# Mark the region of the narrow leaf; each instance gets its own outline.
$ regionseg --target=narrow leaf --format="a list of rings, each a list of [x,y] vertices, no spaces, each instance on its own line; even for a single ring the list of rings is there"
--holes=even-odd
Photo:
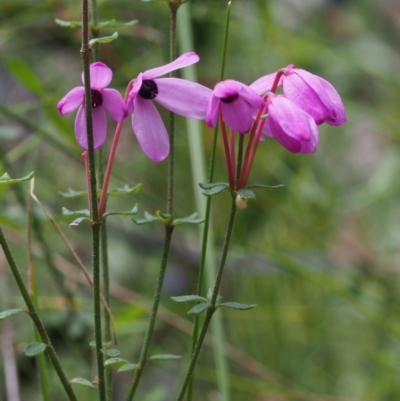
[[[256,197],[255,193],[252,190],[245,188],[238,190],[238,196],[239,194],[242,199],[251,199]]]
[[[285,185],[281,184],[276,185],[272,186],[270,186],[262,184],[251,184],[253,185],[249,185],[245,188],[264,188],[268,189],[273,190],[285,187]]]
[[[70,226],[79,226],[80,223],[84,221],[89,221],[90,223],[90,218],[88,217],[80,217],[72,221],[69,225]]]
[[[193,213],[192,215],[188,216],[189,217],[175,219],[173,222],[174,225],[187,224],[200,224],[204,222],[204,218],[197,218],[197,213]]]
[[[115,358],[120,356],[121,353],[120,350],[114,348],[110,348],[108,349],[101,349],[101,352],[109,357]]]
[[[156,354],[158,355],[154,355],[148,358],[149,361],[160,361],[173,360],[177,360],[183,358],[179,355],[169,354]]]
[[[108,43],[118,38],[118,34],[119,33],[115,32],[110,36],[109,36],[98,38],[94,38],[89,41],[89,45],[92,46],[96,43]]]
[[[104,366],[113,366],[115,365],[116,367],[129,363],[127,360],[120,358],[119,358],[115,357],[117,358],[112,358],[108,359],[104,362]]]
[[[25,177],[12,179],[8,174],[6,171],[0,178],[0,185],[5,185],[12,184],[20,182],[27,181],[32,179],[34,175],[34,173],[32,172],[26,176]]]
[[[7,311],[0,312],[0,320],[2,320],[10,316],[12,316],[18,314],[22,312],[26,312],[25,310],[21,309],[11,309],[9,310],[5,310]]]
[[[198,295],[182,295],[184,296],[179,296],[171,297],[171,300],[178,303],[193,302],[207,302],[207,299]]]
[[[97,386],[93,384],[93,383],[86,379],[82,378],[74,378],[69,382],[72,384],[76,384],[87,387],[93,388],[97,388]]]
[[[62,212],[63,216],[72,216],[76,215],[88,217],[90,216],[90,214],[89,210],[85,209],[76,211],[71,211],[64,207],[62,207]]]
[[[57,19],[55,19],[56,24],[62,27],[66,27],[73,28],[81,27],[82,26],[82,22],[80,21],[68,21]]]
[[[188,314],[194,315],[198,315],[205,311],[210,305],[209,303],[201,303],[199,304],[198,304],[188,311]]]
[[[112,215],[121,216],[131,216],[137,214],[138,210],[137,205],[135,205],[130,211],[112,212],[108,212],[104,213],[103,217]]]
[[[204,191],[203,194],[207,196],[212,196],[217,194],[225,190],[229,189],[229,185],[227,185],[223,184],[225,185],[218,185]]]
[[[117,372],[127,372],[135,370],[140,365],[133,363],[128,363],[124,365],[123,365],[117,369]]]
[[[108,349],[112,344],[112,342],[110,341],[106,341],[108,342],[102,343],[102,349]],[[93,340],[89,342],[89,346],[93,348],[97,347],[96,346],[96,342],[97,341]]]
[[[35,342],[33,342],[27,346],[23,352],[28,357],[33,357],[38,355],[44,352],[47,347],[47,345],[43,343]]]
[[[135,25],[138,21],[139,20],[133,20],[126,22],[118,22],[114,19],[111,20],[102,22],[100,22],[96,25],[100,28],[115,28],[126,27]]]
[[[226,307],[242,311],[246,310],[251,309],[257,306],[256,304],[243,304],[235,302],[227,302],[225,303],[219,304],[218,307]]]
[[[163,214],[159,211],[156,212],[156,215],[153,215],[145,211],[144,214],[144,219],[131,219],[133,220],[135,224],[140,225],[148,224],[154,222],[159,222],[157,221],[164,223],[164,224],[169,222],[170,217],[169,215],[165,215]]]
[[[229,187],[229,184],[225,182],[218,182],[216,183],[199,183],[199,185],[202,189],[206,190],[214,188],[214,187],[218,187],[223,186],[227,188]]]

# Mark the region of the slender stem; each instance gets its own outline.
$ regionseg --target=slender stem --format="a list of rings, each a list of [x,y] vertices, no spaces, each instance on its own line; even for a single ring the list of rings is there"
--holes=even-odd
[[[135,371],[134,377],[128,394],[127,401],[132,401],[145,365],[147,361],[147,356],[158,310],[164,278],[167,265],[172,235],[174,226],[170,225],[166,225],[165,232],[165,240],[160,269],[156,284],[151,312],[140,356],[137,369]]]
[[[69,381],[63,370],[55,350],[39,316],[33,301],[30,296],[10,249],[1,226],[0,227],[0,244],[2,248],[20,292],[24,300],[29,312],[29,314],[39,334],[42,341],[47,345],[46,350],[48,356],[55,370],[70,401],[77,401],[76,397]]]
[[[198,358],[205,336],[211,321],[212,316],[216,309],[216,303],[222,278],[228,251],[235,218],[236,212],[236,205],[234,196],[232,196],[231,206],[228,224],[222,249],[221,257],[214,286],[212,292],[209,309],[208,307],[206,314],[192,357],[181,389],[176,401],[182,401],[184,397]]]
[[[174,206],[174,184],[175,152],[175,115],[173,112],[169,112],[169,131],[170,151],[168,161],[168,179],[167,202],[167,213],[171,215],[171,220],[173,220]],[[180,5],[179,3],[175,3],[170,1],[169,3],[170,11],[170,53],[169,51],[170,63],[176,58],[176,26],[177,12]],[[175,71],[171,71],[169,75],[171,77],[175,76]]]
[[[85,91],[85,101],[86,121],[88,152],[89,170],[88,168],[90,185],[87,190],[90,195],[91,224],[92,232],[92,254],[93,288],[94,325],[95,331],[96,353],[99,396],[100,401],[106,401],[106,392],[104,366],[104,360],[102,352],[102,332],[101,299],[100,266],[100,230],[101,222],[99,218],[97,199],[95,155],[94,150],[91,97],[90,76],[90,58],[91,50],[89,46],[88,29],[89,16],[88,13],[88,0],[82,0],[82,43],[81,54],[83,66],[83,70]]]
[[[243,152],[245,135],[241,134],[239,134],[238,154],[238,162],[236,168],[235,187],[236,190],[238,187],[238,182],[240,177],[242,166]],[[231,130],[231,135],[235,134],[234,133],[232,129]]]
[[[202,240],[201,257],[197,286],[197,295],[201,295],[203,290],[204,274],[206,268],[207,252],[210,228],[211,202],[212,201],[211,197],[207,197],[206,205],[204,226]],[[229,1],[227,8],[223,45],[222,52],[221,66],[219,79],[222,81],[224,76],[229,30],[231,3]],[[218,123],[214,129],[211,155],[208,176],[208,183],[213,182],[218,133]],[[192,340],[192,355],[194,354],[198,340],[199,327],[200,323],[199,316],[196,316],[194,320],[194,324]],[[224,396],[225,394],[227,399],[227,394],[229,393],[227,381],[228,374],[227,373],[226,362],[224,364],[221,356],[219,366],[224,370],[221,374],[224,378]],[[189,386],[187,400],[191,401],[193,393],[194,385],[193,374],[195,366],[195,361],[189,379]],[[220,334],[223,331],[219,331]]]
[[[220,118],[221,130],[223,141],[227,166],[227,170],[229,179],[230,188],[234,190],[234,166],[232,158],[231,160],[232,155],[229,146],[228,137],[225,122],[223,118],[221,111],[220,113]]]

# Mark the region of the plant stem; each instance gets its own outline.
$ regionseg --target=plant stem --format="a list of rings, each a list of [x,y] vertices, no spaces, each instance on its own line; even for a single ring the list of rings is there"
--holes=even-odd
[[[63,370],[58,357],[44,326],[39,316],[33,301],[30,296],[10,249],[1,226],[0,227],[0,244],[2,248],[20,292],[24,300],[29,312],[29,314],[39,334],[42,341],[47,345],[46,350],[48,356],[55,370],[70,401],[77,401],[77,400],[70,383]]]
[[[197,361],[202,345],[213,315],[216,310],[216,303],[218,295],[226,260],[236,213],[236,207],[235,198],[232,193],[232,198],[228,224],[222,249],[221,256],[216,279],[213,289],[209,307],[207,310],[205,318],[194,350],[192,356],[184,381],[177,399],[176,401],[182,401],[189,383]]]
[[[135,372],[132,384],[126,401],[131,401],[133,398],[136,390],[145,365],[147,361],[148,352],[158,310],[165,273],[167,265],[173,229],[173,225],[166,225],[164,246],[161,263],[159,274],[156,283],[153,302],[148,324],[137,368]]]
[[[211,211],[211,197],[207,197],[206,204],[204,227],[202,239],[201,258],[197,286],[197,295],[201,295],[204,284],[204,273],[206,269],[207,251],[210,232],[210,227],[211,223],[210,219]],[[221,354],[221,349],[216,352],[217,364],[221,370],[219,373],[221,390],[225,401],[229,400],[229,388],[227,366],[226,361]],[[229,28],[231,4],[229,1],[227,8],[222,54],[220,74],[219,78],[221,82],[224,77]],[[216,153],[218,133],[218,123],[214,130],[211,155],[208,176],[208,184],[213,181]],[[199,327],[199,316],[195,316],[192,340],[192,356],[195,350],[198,339]],[[191,401],[194,387],[193,379],[194,365],[189,380],[189,387],[187,400]],[[219,321],[216,328],[218,344],[221,346],[223,341],[222,323]]]
[[[92,236],[92,258],[94,323],[95,332],[96,352],[99,398],[100,401],[106,401],[106,392],[103,354],[101,353],[102,345],[101,289],[100,280],[100,232],[101,222],[99,219],[98,207],[97,203],[96,172],[93,136],[92,111],[90,79],[90,58],[91,50],[89,46],[88,31],[88,24],[89,20],[88,9],[88,0],[82,0],[82,43],[81,54],[83,66],[83,70],[85,91],[85,100],[86,122],[88,149],[88,157],[89,167],[88,171],[90,186],[87,193],[90,193],[90,204]]]

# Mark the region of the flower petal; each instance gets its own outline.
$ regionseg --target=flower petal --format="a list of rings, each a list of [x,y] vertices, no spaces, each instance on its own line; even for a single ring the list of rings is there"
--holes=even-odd
[[[102,105],[113,119],[118,122],[121,122],[127,115],[127,109],[123,99],[121,95],[116,89],[105,88],[102,93],[103,101]]]
[[[93,134],[94,150],[95,150],[102,146],[106,140],[107,130],[107,123],[105,115],[101,106],[96,108],[92,108]],[[86,125],[86,111],[83,105],[79,109],[76,117],[75,124],[75,133],[77,141],[83,149],[88,150],[87,132]]]
[[[234,130],[240,133],[247,133],[250,129],[253,122],[253,115],[255,115],[255,109],[248,104],[245,100],[240,97],[237,100],[231,103],[227,103],[221,102],[221,111],[227,124]]]
[[[322,102],[319,94],[324,91],[318,80],[314,79],[315,76],[309,80],[305,81],[301,75],[297,74],[297,71],[285,76],[283,80],[283,89],[285,96],[306,112],[312,116],[318,125],[322,124],[326,119],[329,114],[327,107]]]
[[[209,101],[212,95],[212,90],[200,84],[177,78],[163,78],[155,80],[158,88],[158,94],[155,100],[167,109],[175,113],[186,117],[198,119],[205,119]]]
[[[90,84],[92,89],[101,89],[107,87],[110,83],[112,79],[112,70],[103,63],[101,62],[95,62],[90,65]],[[84,75],[82,72],[82,81],[84,84]]]
[[[158,67],[148,70],[143,73],[143,79],[150,79],[164,75],[170,72],[193,64],[199,61],[199,57],[196,53],[192,52],[187,52],[182,55],[172,62],[164,65],[160,67]]]
[[[143,78],[142,80],[143,75],[141,72],[136,79],[135,78],[133,86],[128,96],[127,105],[128,113],[131,114],[134,112],[134,100],[137,96],[142,85]]]
[[[209,102],[206,115],[206,124],[210,127],[215,127],[217,123],[219,111],[219,106],[221,102],[219,98],[213,95],[212,96]]]
[[[255,81],[250,85],[248,86],[260,95],[262,95],[272,90],[271,89],[273,84],[277,73],[275,71],[274,73],[266,75],[260,78]],[[279,81],[280,85],[282,81],[282,77]]]
[[[320,78],[321,83],[325,90],[330,102],[330,106],[335,110],[336,114],[336,118],[332,120],[327,118],[326,123],[337,126],[344,124],[347,120],[344,106],[340,96],[334,87],[327,81],[322,78]]]
[[[257,110],[262,108],[265,106],[265,102],[259,94],[249,87],[245,85],[242,85],[241,92],[240,90],[239,96],[243,99],[248,103],[257,109]]]
[[[64,116],[70,113],[83,104],[84,100],[84,95],[85,91],[84,87],[80,86],[74,88],[65,95],[59,102],[57,106],[60,114]]]
[[[156,162],[159,162],[163,160],[168,156],[170,147],[168,134],[159,113],[151,100],[142,99],[139,95],[134,100],[134,112],[132,115],[132,128],[144,153],[151,159]]]
[[[316,124],[313,118],[284,96],[279,95],[268,98],[268,107],[269,117],[266,122],[263,132],[267,133],[270,132],[276,140],[282,144],[285,148],[294,153],[302,151],[305,153],[310,153],[316,150],[318,139],[318,133]]]

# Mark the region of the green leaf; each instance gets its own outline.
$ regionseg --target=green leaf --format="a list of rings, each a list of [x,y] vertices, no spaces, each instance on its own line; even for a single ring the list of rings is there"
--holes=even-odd
[[[91,46],[95,44],[96,43],[108,43],[118,38],[118,32],[114,32],[111,36],[109,36],[98,38],[94,38],[89,41],[89,45]]]
[[[114,19],[111,20],[102,22],[99,22],[96,26],[96,28],[114,28],[127,27],[135,25],[137,22],[138,24],[138,20],[133,20],[126,22],[118,22]]]
[[[101,349],[101,352],[109,357],[116,358],[114,357],[119,357],[121,353],[120,350],[114,348],[111,348],[107,349]]]
[[[76,384],[87,387],[93,388],[97,388],[97,386],[93,384],[93,383],[86,379],[82,378],[74,378],[69,382],[72,384]]]
[[[27,62],[21,59],[11,58],[6,60],[6,64],[9,71],[14,78],[24,87],[36,95],[41,96],[45,95],[46,92],[43,84],[31,67]]]
[[[135,205],[132,210],[128,211],[118,212],[108,212],[104,213],[104,217],[112,215],[121,216],[131,216],[137,214],[138,210],[137,205]]]
[[[170,221],[171,217],[169,214],[163,214],[162,212],[158,211],[153,215],[145,211],[144,214],[144,219],[133,219],[134,223],[138,225],[142,225],[154,222],[161,222],[167,225]]]
[[[77,215],[79,216],[90,217],[90,213],[89,210],[85,209],[76,211],[71,211],[64,207],[62,207],[62,212],[63,216],[73,216]]]
[[[229,183],[219,182],[217,183],[200,183],[199,186],[206,191],[203,192],[204,195],[209,196],[215,195],[224,190],[229,189]]]
[[[213,290],[210,288],[209,287],[207,294],[207,301],[209,301],[210,303],[213,294]],[[216,297],[217,302],[223,298],[221,295],[217,295],[217,299]]]
[[[188,314],[194,315],[198,315],[205,311],[210,305],[208,302],[206,302],[198,304],[188,311]]]
[[[130,363],[126,360],[121,358],[114,357],[116,358],[112,358],[108,359],[104,362],[104,366],[113,366],[115,365],[116,367]]]
[[[244,189],[241,189],[237,192],[239,196],[243,199],[251,199],[256,197],[255,193],[251,190],[246,188],[242,188]]]
[[[0,178],[0,185],[5,185],[17,183],[30,180],[33,178],[34,174],[33,172],[32,172],[26,176],[21,178],[12,179],[8,174],[6,171]]]
[[[141,191],[142,189],[142,184],[139,183],[133,187],[129,187],[128,184],[121,188],[109,190],[107,192],[107,196],[110,197],[116,197],[121,196],[132,193],[137,193]],[[76,191],[69,188],[67,192],[63,192],[59,191],[58,193],[62,196],[66,198],[86,198],[87,196],[87,191]],[[101,190],[97,190],[97,194],[100,198],[101,192]]]
[[[285,187],[285,185],[281,184],[276,185],[272,186],[270,186],[262,184],[251,184],[253,185],[249,185],[245,188],[264,188],[268,189],[273,190]]]
[[[80,217],[72,221],[69,225],[70,226],[79,226],[80,223],[84,221],[88,221],[89,222],[91,221],[89,217]]]
[[[60,26],[63,27],[75,28],[83,26],[81,21],[68,21],[57,19],[55,19],[55,23]]]
[[[197,218],[197,213],[193,213],[192,215],[188,216],[189,217],[175,219],[173,222],[174,225],[187,224],[200,224],[204,222],[204,218]]]
[[[139,365],[134,363],[128,363],[118,368],[117,372],[127,372],[132,371],[138,368]]]
[[[23,309],[12,309],[8,310],[5,311],[1,312],[0,313],[0,320],[2,320],[10,316],[12,316],[18,314],[22,312],[27,312]]]
[[[47,345],[43,343],[35,342],[33,342],[27,346],[23,352],[28,357],[34,357],[44,352],[47,347]]]
[[[26,312],[26,310],[24,309],[9,309],[2,312],[0,312],[0,320],[2,320],[6,318],[7,317],[17,315],[22,312]]]
[[[207,299],[198,295],[182,295],[184,296],[179,296],[171,297],[171,300],[178,303],[193,302],[207,302]]]
[[[102,347],[104,347],[101,349],[108,349],[111,345],[112,347],[112,342],[110,341],[106,341],[108,342],[102,343]],[[89,342],[89,346],[93,348],[97,347],[96,346],[96,342],[97,341],[93,340]]]
[[[257,306],[256,304],[243,304],[235,302],[226,302],[218,305],[218,307],[226,307],[242,311],[246,310],[251,309]]]
[[[159,354],[151,356],[147,359],[150,361],[160,361],[173,360],[177,360],[183,358],[179,355],[169,354]]]

